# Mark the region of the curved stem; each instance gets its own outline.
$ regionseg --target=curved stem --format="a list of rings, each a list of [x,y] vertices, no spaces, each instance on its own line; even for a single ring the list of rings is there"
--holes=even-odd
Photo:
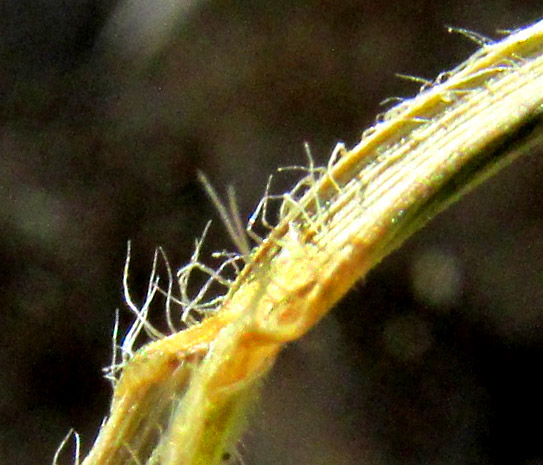
[[[446,74],[413,99],[402,102],[387,113],[382,120],[366,132],[360,143],[349,152],[339,147],[327,168],[317,170],[311,165],[308,176],[283,197],[282,218],[269,235],[247,258],[247,262],[216,313],[200,324],[146,346],[128,362],[116,387],[111,413],[84,465],[129,464],[191,465],[217,465],[246,422],[246,413],[262,378],[266,374],[284,343],[305,335],[360,278],[435,215],[514,158],[543,145],[543,21],[492,45],[487,45],[458,68]]]

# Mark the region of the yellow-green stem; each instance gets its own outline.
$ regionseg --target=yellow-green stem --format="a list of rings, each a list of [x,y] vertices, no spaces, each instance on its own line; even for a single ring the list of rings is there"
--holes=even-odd
[[[112,409],[84,465],[203,465],[217,465],[231,442],[235,441],[246,421],[246,409],[258,392],[258,386],[284,344],[305,334],[363,275],[435,215],[505,164],[543,143],[543,21],[491,45],[487,45],[458,68],[442,76],[434,85],[389,111],[384,119],[365,133],[360,143],[350,151],[337,149],[327,169],[309,170],[305,181],[283,198],[282,218],[265,239],[253,252],[219,309],[199,325],[150,344],[128,361],[116,387]]]

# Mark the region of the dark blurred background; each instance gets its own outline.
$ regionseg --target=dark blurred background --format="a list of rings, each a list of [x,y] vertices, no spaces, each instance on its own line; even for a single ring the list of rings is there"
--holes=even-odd
[[[143,296],[155,246],[163,246],[171,263],[179,268],[191,255],[194,238],[200,235],[207,220],[218,217],[195,178],[197,168],[206,172],[221,193],[228,184],[236,185],[241,212],[247,218],[263,192],[267,176],[278,166],[304,163],[303,141],[309,141],[314,158],[323,164],[337,140],[352,146],[382,108],[379,103],[389,96],[412,96],[420,85],[394,77],[397,72],[431,79],[469,56],[477,46],[460,35],[447,33],[446,26],[460,26],[496,39],[500,30],[514,29],[543,17],[541,1],[492,0],[445,2],[427,1],[210,1],[0,0],[0,464],[50,464],[55,449],[71,427],[81,433],[85,452],[109,408],[110,387],[100,371],[110,361],[115,308],[121,308],[121,330],[125,330],[132,319],[123,304],[121,282],[127,242],[132,239],[131,287],[136,295]],[[543,153],[522,159],[442,215],[375,270],[311,334],[286,349],[270,377],[241,448],[247,465],[462,464],[543,464],[541,357],[543,353]],[[208,238],[206,251],[232,247],[217,220]],[[59,463],[71,463],[68,452]]]

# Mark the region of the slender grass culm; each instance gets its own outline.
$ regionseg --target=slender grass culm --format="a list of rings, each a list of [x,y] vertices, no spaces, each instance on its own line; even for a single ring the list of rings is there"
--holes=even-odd
[[[140,309],[132,303],[127,287],[128,263],[124,274],[127,302],[138,318],[120,346],[120,360],[115,359],[108,373],[115,385],[111,411],[83,465],[216,465],[225,462],[246,424],[247,410],[253,404],[262,381],[284,344],[306,334],[360,278],[439,212],[516,157],[543,145],[543,20],[493,44],[488,43],[458,68],[442,74],[414,98],[401,102],[362,135],[361,141],[351,151],[338,144],[327,166],[317,168],[310,159],[302,180],[289,192],[277,196],[267,191],[246,228],[240,224],[232,192],[225,207],[208,183],[203,181],[239,250],[239,254],[222,254],[225,263],[215,271],[199,263],[200,240],[190,263],[178,272],[180,295],[174,295],[171,278],[167,290],[159,288],[153,271],[145,304]],[[166,315],[172,334],[164,338],[146,320],[151,299],[162,291],[168,303]],[[187,293],[187,282],[192,271],[202,271],[210,276],[195,298]],[[180,305],[187,329],[178,330],[168,305]],[[273,227],[265,216],[273,201],[280,201],[279,221]],[[142,330],[156,340],[134,352],[134,342]],[[224,296],[207,299],[208,291],[217,284],[227,288]],[[254,232],[256,224],[270,232],[261,238]],[[227,278],[233,269],[236,275],[234,280]],[[163,257],[159,250],[154,263]],[[248,238],[257,244],[252,250]]]

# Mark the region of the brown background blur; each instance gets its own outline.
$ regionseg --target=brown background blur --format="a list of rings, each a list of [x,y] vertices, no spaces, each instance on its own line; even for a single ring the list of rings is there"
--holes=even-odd
[[[172,264],[178,267],[190,257],[194,240],[215,212],[194,177],[197,169],[205,171],[221,193],[229,183],[236,186],[242,214],[247,217],[261,195],[268,175],[279,166],[304,162],[303,141],[309,141],[314,157],[322,164],[339,139],[351,147],[383,107],[378,104],[389,96],[412,96],[420,85],[394,77],[397,72],[431,79],[469,56],[477,47],[463,36],[447,33],[446,26],[460,26],[497,39],[497,30],[518,28],[543,16],[541,1],[488,0],[447,2],[424,1],[223,1],[179,2],[179,11],[161,10],[168,2],[156,0],[148,7],[97,0],[0,0],[0,465],[49,464],[59,442],[71,426],[81,433],[86,452],[109,405],[110,386],[102,377],[101,368],[108,364],[115,309],[120,307],[123,332],[132,320],[121,299],[121,277],[128,239],[133,241],[132,289],[142,296],[155,246],[163,246]],[[310,335],[286,349],[269,379],[241,449],[248,465],[461,464],[543,464],[541,358],[543,351],[543,153],[519,161],[437,219],[369,275]],[[233,248],[216,220],[206,250]],[[70,463],[68,453],[60,463]]]

